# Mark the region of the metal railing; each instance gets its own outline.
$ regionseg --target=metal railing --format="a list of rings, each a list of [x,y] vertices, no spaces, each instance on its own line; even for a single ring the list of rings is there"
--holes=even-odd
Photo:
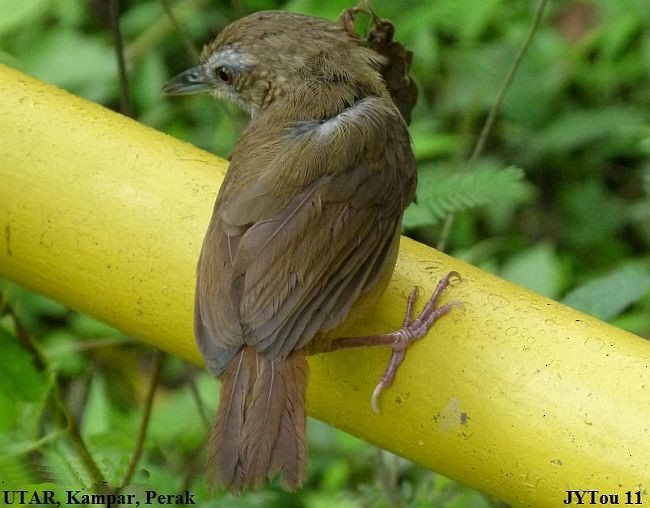
[[[409,351],[395,384],[381,396],[382,415],[373,414],[368,400],[390,354],[381,350],[346,351],[310,357],[309,414],[412,460],[518,506],[560,506],[570,490],[598,490],[611,495],[650,488],[650,343],[403,237],[397,267],[389,287],[376,308],[338,331],[343,336],[392,330],[401,323],[408,292],[415,284],[430,293],[441,275],[454,269],[464,276],[443,298],[462,301],[464,309],[455,309]],[[0,275],[118,327],[126,333],[192,362],[200,362],[191,331],[195,264],[226,161],[9,68],[0,65]]]

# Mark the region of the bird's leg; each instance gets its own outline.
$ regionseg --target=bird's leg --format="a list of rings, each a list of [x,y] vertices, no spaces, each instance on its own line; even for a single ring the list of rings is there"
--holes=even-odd
[[[408,347],[417,340],[423,337],[438,319],[448,313],[453,306],[461,305],[455,300],[438,307],[436,307],[441,295],[450,283],[452,278],[462,279],[458,272],[452,271],[440,279],[435,290],[421,312],[416,318],[412,317],[413,305],[418,295],[417,288],[413,289],[408,298],[405,316],[402,328],[385,334],[359,337],[351,337],[337,338],[330,341],[327,347],[327,351],[333,351],[361,347],[390,347],[393,352],[390,360],[381,378],[373,392],[371,400],[372,409],[379,414],[378,400],[382,391],[393,383],[397,370],[403,361]]]

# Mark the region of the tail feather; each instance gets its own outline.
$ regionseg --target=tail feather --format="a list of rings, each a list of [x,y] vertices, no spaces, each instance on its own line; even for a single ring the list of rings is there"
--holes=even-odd
[[[270,361],[258,355],[252,347],[245,347],[235,356],[222,375],[222,386],[217,416],[210,440],[211,457],[208,466],[210,479],[226,488],[233,493],[255,488],[278,473],[282,473],[282,486],[288,490],[294,490],[300,487],[305,477],[306,459],[305,426],[306,422],[305,395],[307,380],[307,361],[301,353],[293,353],[285,360]]]
[[[222,383],[218,410],[215,422],[210,436],[208,470],[210,484],[231,485],[238,476],[243,476],[242,465],[239,459],[239,449],[238,444],[241,440],[241,431],[243,427],[247,393],[254,377],[250,371],[248,364],[244,362],[243,351],[232,359],[221,378]]]
[[[307,447],[304,439],[294,439],[294,435],[305,435],[305,417],[300,415],[306,415],[304,394],[291,394],[287,398],[288,402],[283,414],[274,452],[271,457],[270,471],[274,474],[282,470],[282,487],[287,490],[295,490],[301,486],[305,479],[305,467],[307,463]],[[308,371],[304,369],[303,373],[306,381]]]

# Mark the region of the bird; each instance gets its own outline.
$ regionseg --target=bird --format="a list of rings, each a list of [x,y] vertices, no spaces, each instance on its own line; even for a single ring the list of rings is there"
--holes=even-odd
[[[390,384],[409,344],[424,335],[436,319],[447,313],[454,302],[438,306],[439,296],[457,273],[445,275],[418,317],[411,316],[416,292],[410,293],[404,325],[399,330],[378,336],[335,338],[319,348],[319,338],[339,325],[362,300],[371,300],[385,290],[396,263],[403,211],[415,197],[417,169],[407,126],[379,71],[387,59],[339,24],[326,19],[281,11],[263,11],[248,15],[228,25],[203,49],[198,64],[172,78],[162,89],[163,94],[176,95],[204,92],[240,106],[251,115],[232,151],[229,167],[217,197],[198,260],[194,314],[195,338],[208,370],[222,380],[219,403],[209,442],[208,476],[212,485],[219,485],[234,494],[256,488],[280,474],[282,488],[293,492],[304,483],[307,460],[305,399],[308,374],[307,354],[359,346],[387,346],[394,352],[372,398],[373,409],[382,389]]]

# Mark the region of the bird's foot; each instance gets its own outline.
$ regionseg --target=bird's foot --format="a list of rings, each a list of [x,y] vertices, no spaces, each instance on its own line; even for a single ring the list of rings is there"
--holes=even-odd
[[[452,307],[462,305],[457,301],[449,302],[441,306],[437,306],[440,297],[453,278],[463,280],[457,272],[452,271],[440,279],[434,292],[418,316],[413,318],[413,306],[418,296],[417,288],[413,289],[408,298],[405,316],[402,328],[392,332],[379,335],[359,337],[349,337],[333,339],[329,344],[329,351],[368,346],[383,346],[392,348],[392,354],[389,362],[380,380],[374,389],[371,399],[371,405],[375,413],[380,413],[378,402],[382,391],[393,383],[397,370],[404,360],[407,348],[414,342],[423,337],[436,321],[450,311]]]

